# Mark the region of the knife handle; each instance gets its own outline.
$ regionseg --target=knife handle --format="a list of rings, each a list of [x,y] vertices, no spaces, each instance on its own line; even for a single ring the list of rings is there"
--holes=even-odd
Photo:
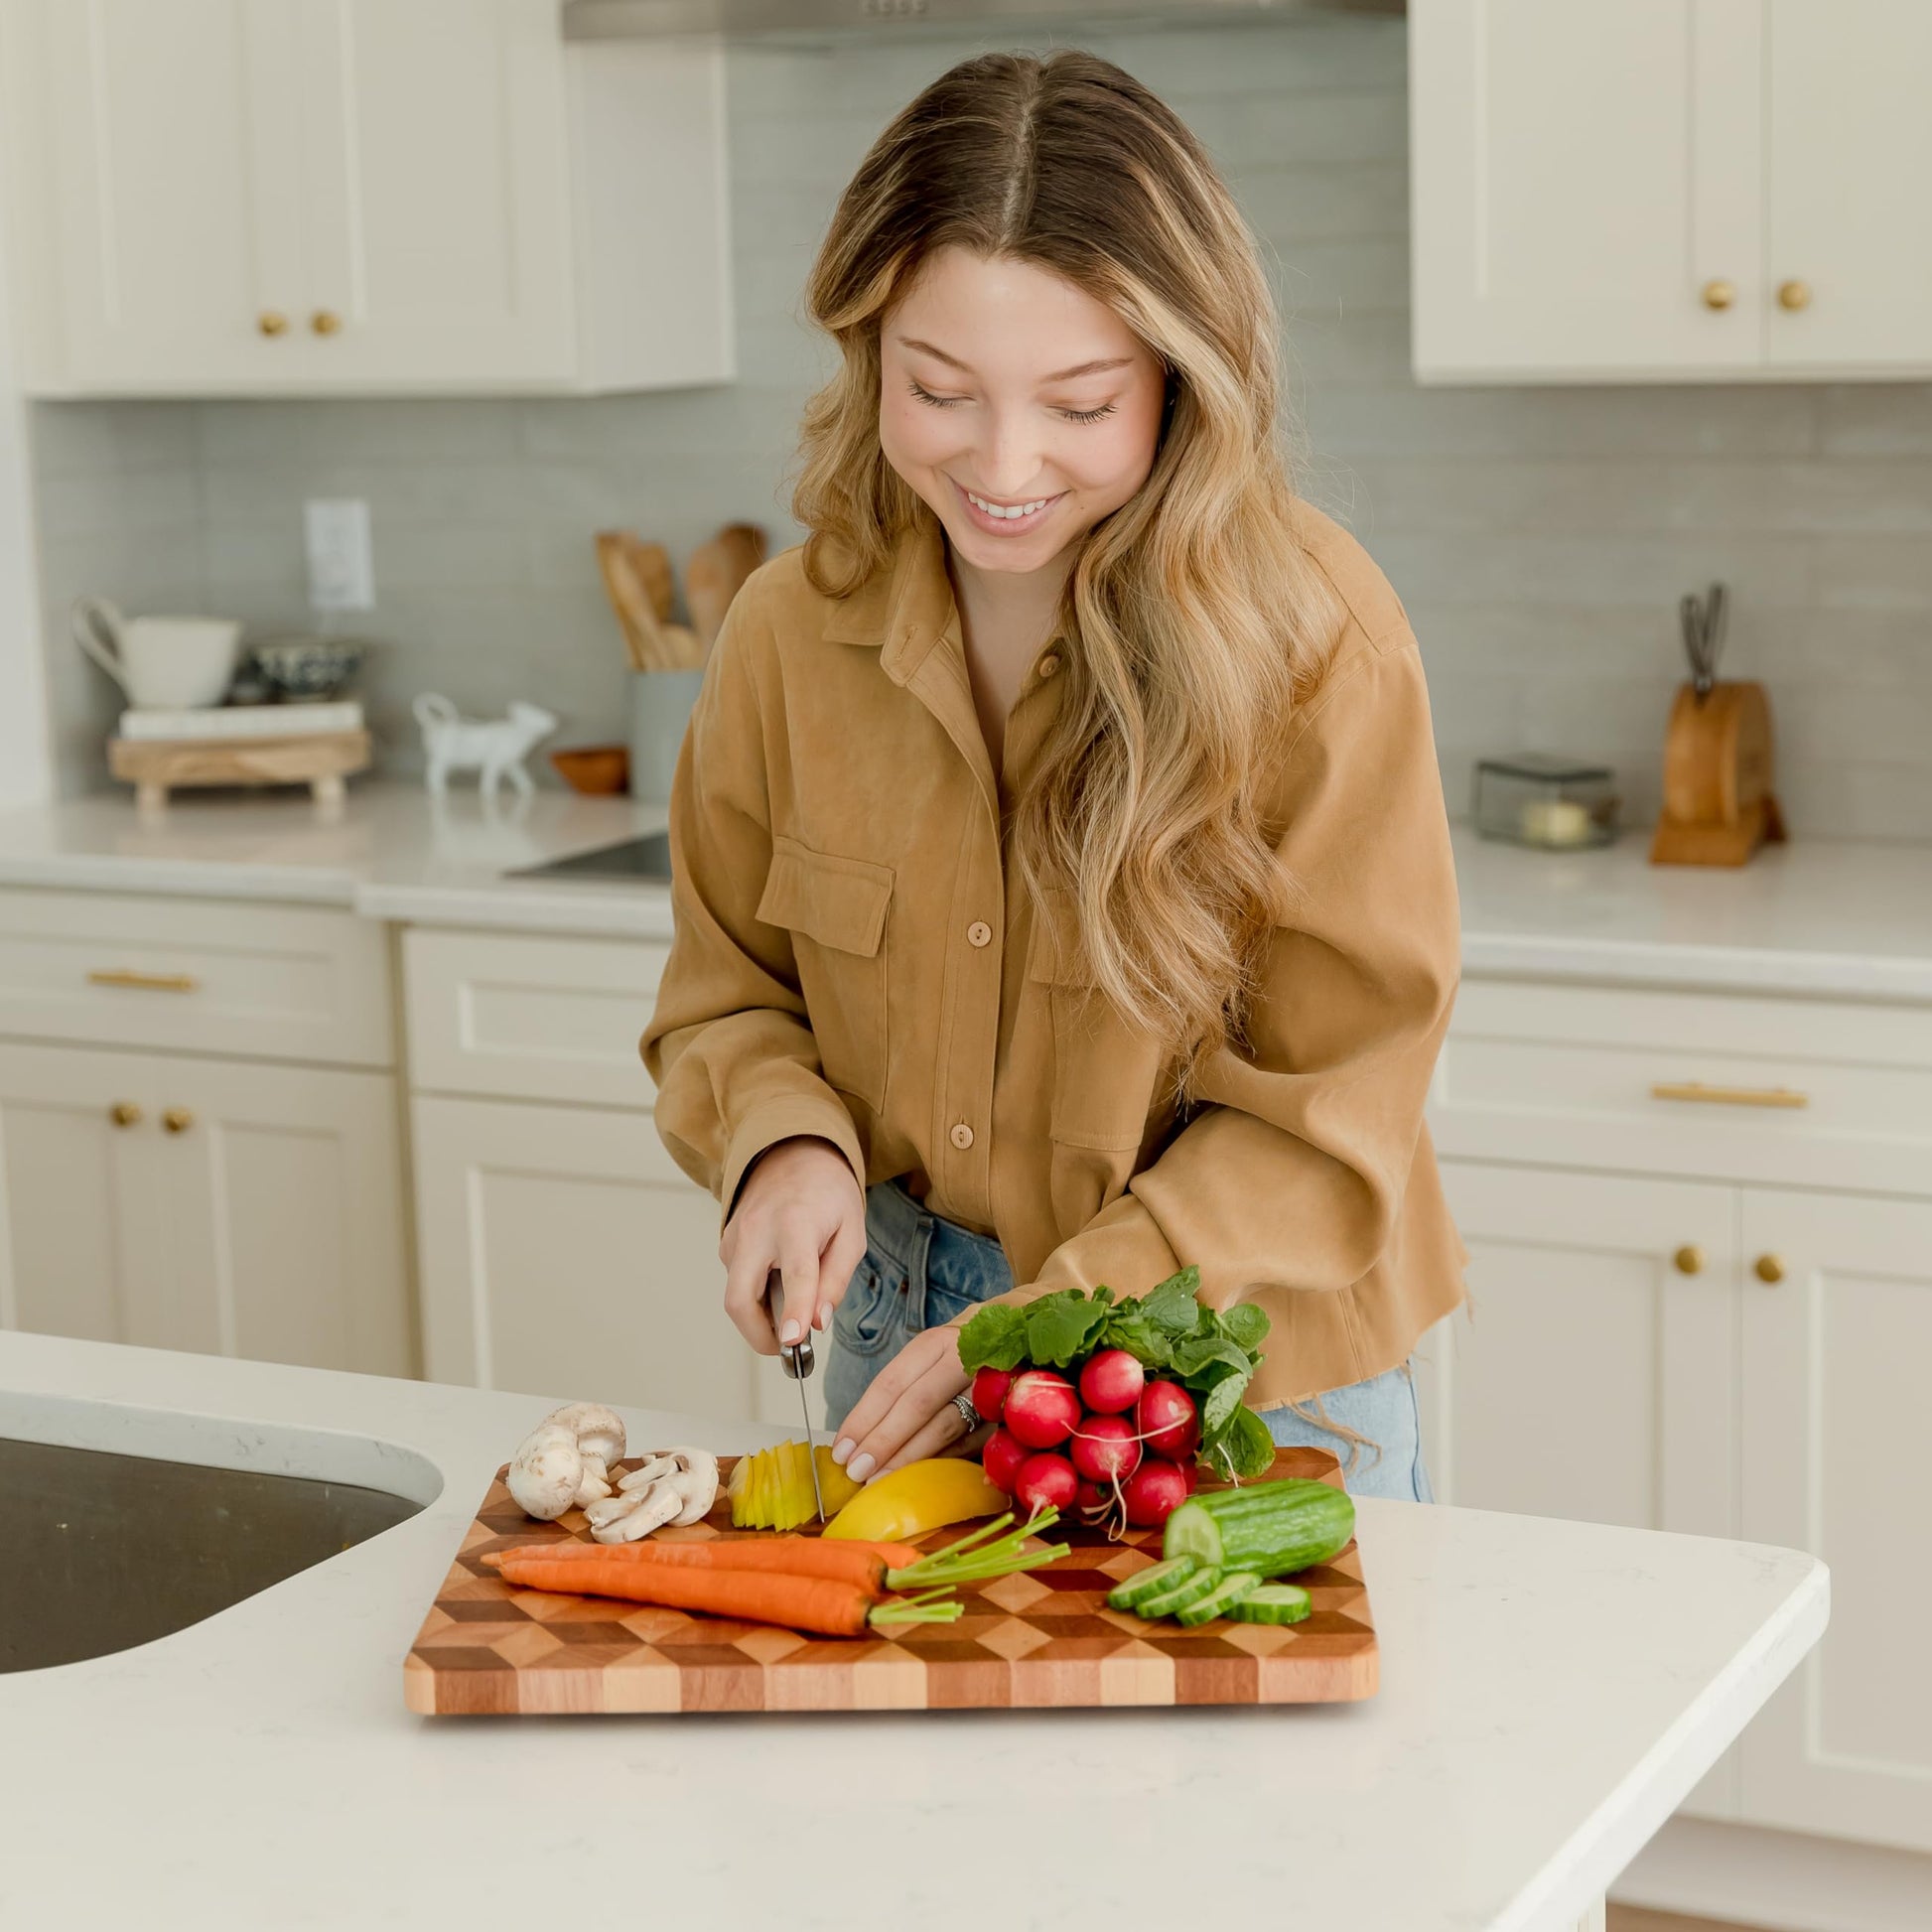
[[[814,1372],[815,1356],[811,1335],[808,1328],[800,1341],[789,1345],[779,1343],[779,1358],[787,1376],[795,1380],[805,1379]],[[781,1271],[772,1268],[767,1274],[763,1297],[764,1306],[775,1335],[778,1330],[782,1311],[783,1290]]]

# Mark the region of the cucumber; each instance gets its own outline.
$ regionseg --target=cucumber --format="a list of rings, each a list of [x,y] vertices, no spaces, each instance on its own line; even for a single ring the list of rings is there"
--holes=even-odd
[[[1262,1579],[1253,1572],[1233,1572],[1223,1574],[1212,1590],[1200,1596],[1176,1612],[1177,1621],[1189,1628],[1238,1611],[1240,1603],[1261,1585]]]
[[[1193,1556],[1183,1556],[1154,1564],[1137,1573],[1110,1591],[1106,1600],[1110,1607],[1123,1611],[1136,1611],[1142,1602],[1191,1576],[1199,1567]]]
[[[1197,1570],[1183,1580],[1153,1595],[1145,1597],[1134,1614],[1149,1620],[1174,1615],[1199,1599],[1217,1590],[1221,1582],[1221,1573],[1214,1568]]]
[[[1227,1613],[1236,1620],[1272,1624],[1287,1624],[1302,1621],[1311,1614],[1311,1600],[1309,1591],[1293,1584],[1262,1584],[1237,1602]]]
[[[1355,1531],[1355,1507],[1344,1490],[1318,1481],[1292,1478],[1200,1493],[1185,1500],[1167,1518],[1162,1555],[1169,1559],[1190,1554],[1204,1567],[1253,1572],[1264,1578],[1283,1576],[1328,1561],[1345,1547]]]

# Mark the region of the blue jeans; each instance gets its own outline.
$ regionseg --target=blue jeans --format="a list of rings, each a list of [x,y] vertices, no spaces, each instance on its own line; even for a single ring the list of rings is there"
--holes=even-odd
[[[868,1248],[834,1316],[825,1385],[828,1428],[835,1433],[880,1369],[916,1333],[952,1320],[969,1308],[1010,1291],[1014,1282],[999,1241],[972,1233],[923,1207],[895,1180],[873,1185],[867,1199]],[[1319,1447],[1338,1455],[1351,1494],[1434,1501],[1424,1462],[1413,1375],[1406,1363],[1373,1378],[1303,1400],[1301,1410],[1276,1406],[1262,1415],[1279,1445]],[[1359,1447],[1313,1417],[1319,1415],[1368,1441]]]

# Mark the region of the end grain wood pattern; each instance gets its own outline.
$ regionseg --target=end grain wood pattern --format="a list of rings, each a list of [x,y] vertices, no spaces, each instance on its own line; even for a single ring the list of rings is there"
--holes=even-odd
[[[1115,1544],[1099,1531],[1061,1524],[1051,1535],[1072,1547],[1055,1565],[960,1588],[966,1613],[954,1624],[912,1625],[896,1638],[832,1639],[608,1598],[562,1595],[510,1587],[481,1562],[484,1554],[523,1544],[591,1540],[581,1511],[547,1524],[529,1520],[509,1497],[499,1470],[404,1665],[407,1708],[425,1715],[530,1715],[1292,1704],[1360,1700],[1376,1692],[1379,1660],[1358,1549],[1353,1540],[1332,1562],[1298,1577],[1314,1600],[1311,1616],[1296,1626],[1153,1623],[1106,1607],[1106,1591],[1159,1557],[1161,1532],[1137,1529]],[[1335,1456],[1315,1449],[1279,1450],[1271,1477],[1301,1476],[1342,1485]],[[735,1536],[729,1510],[721,1484],[719,1505],[702,1525],[656,1533],[668,1542]],[[965,1531],[961,1525],[920,1538],[921,1548],[939,1548]]]

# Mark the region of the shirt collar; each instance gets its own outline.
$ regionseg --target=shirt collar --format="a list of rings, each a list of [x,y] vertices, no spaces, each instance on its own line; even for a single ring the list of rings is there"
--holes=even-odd
[[[823,632],[828,639],[882,649],[884,667],[896,681],[902,683],[956,622],[954,596],[946,566],[943,533],[935,516],[921,505],[912,523],[901,533],[890,558],[857,590],[836,605]]]

